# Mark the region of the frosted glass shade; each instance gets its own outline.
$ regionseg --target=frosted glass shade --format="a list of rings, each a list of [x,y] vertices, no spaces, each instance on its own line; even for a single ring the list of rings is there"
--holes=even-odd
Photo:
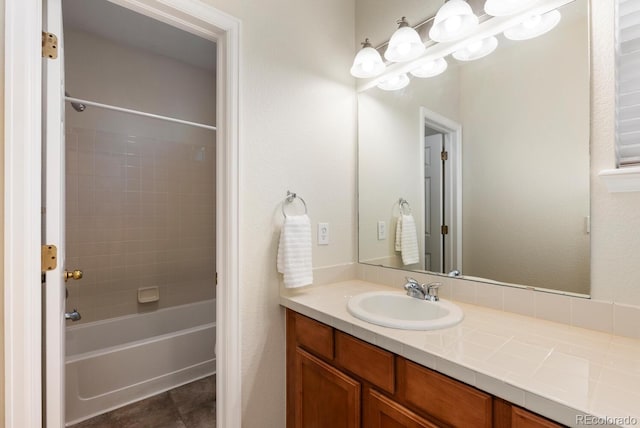
[[[421,78],[427,78],[436,76],[442,73],[447,69],[448,65],[444,58],[438,58],[434,60],[427,60],[421,61],[416,64],[416,68],[412,69],[410,72],[413,76]]]
[[[561,19],[560,11],[554,10],[541,15],[533,15],[518,25],[504,31],[504,36],[511,40],[525,40],[537,37],[550,31],[559,23]]]
[[[408,24],[403,16],[400,22],[400,27],[395,31],[390,40],[384,55],[386,59],[392,62],[402,62],[414,59],[424,52],[425,46],[416,30],[408,26]]]
[[[399,90],[407,86],[410,82],[410,80],[406,73],[402,73],[397,75],[391,76],[379,83],[377,86],[380,89],[387,91]]]
[[[484,39],[472,41],[463,48],[453,53],[452,56],[456,59],[462,61],[471,61],[479,59],[488,55],[494,51],[497,47],[498,41],[496,37],[492,36]]]
[[[524,10],[535,2],[535,0],[487,0],[484,7],[485,12],[489,15],[496,16],[506,16],[514,14]]]
[[[429,36],[433,41],[440,42],[447,42],[461,39],[478,25],[478,19],[467,2],[463,0],[448,0],[438,11],[434,19],[433,25],[429,32]]]
[[[363,78],[374,77],[382,73],[385,69],[385,65],[378,51],[372,47],[367,39],[363,44],[363,48],[357,53],[352,66],[350,72],[354,77]]]

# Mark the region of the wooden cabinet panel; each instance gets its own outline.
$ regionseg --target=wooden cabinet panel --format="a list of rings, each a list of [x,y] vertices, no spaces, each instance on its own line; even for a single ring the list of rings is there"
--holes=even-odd
[[[332,360],[334,355],[333,329],[326,325],[312,319],[296,313],[294,313],[294,319],[295,339],[298,344],[312,352],[327,359]]]
[[[295,354],[295,385],[294,412],[295,428],[360,428],[360,398],[361,388],[360,383],[349,377],[338,370],[301,349],[297,348]]]
[[[521,408],[513,406],[511,416],[511,428],[560,428],[562,425],[557,424],[547,419],[530,412]]]
[[[438,428],[437,426],[376,391],[369,388],[366,399],[367,401],[367,413],[365,417],[363,426],[370,428]]]
[[[338,364],[363,379],[388,392],[393,393],[395,388],[394,354],[386,351],[343,333],[337,331],[335,335],[335,357]]]
[[[492,426],[492,397],[464,384],[413,363],[402,358],[398,358],[398,392],[400,397],[408,403],[447,424],[457,427],[465,428],[470,427],[479,428],[484,427],[488,428]]]

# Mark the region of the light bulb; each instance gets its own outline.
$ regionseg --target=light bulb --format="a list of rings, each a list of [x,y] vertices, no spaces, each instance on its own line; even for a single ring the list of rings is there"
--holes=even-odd
[[[399,22],[398,20],[399,28],[393,33],[383,57],[392,62],[400,62],[409,61],[417,57],[425,50],[425,46],[416,30],[410,27],[404,16]]]
[[[444,25],[447,31],[450,32],[454,32],[459,31],[459,30],[462,25],[462,18],[459,16],[453,16],[444,21]]]
[[[462,61],[470,61],[482,58],[490,54],[497,48],[498,41],[496,37],[491,36],[484,39],[471,41],[463,48],[453,53],[452,56],[456,59]]]
[[[363,48],[357,53],[350,71],[354,77],[363,78],[374,77],[382,73],[385,69],[385,65],[379,53],[370,45],[368,38],[362,43]]]
[[[557,10],[553,10],[541,15],[532,15],[517,25],[504,31],[504,35],[507,39],[514,40],[524,40],[531,39],[546,33],[554,28],[561,21],[561,13]]]
[[[469,4],[464,0],[449,0],[439,9],[434,19],[433,24],[429,32],[429,36],[433,41],[440,42],[446,42],[458,40],[462,38],[476,27],[479,21]]]
[[[388,91],[398,90],[403,88],[407,86],[410,82],[409,77],[404,73],[390,76],[378,84],[377,87],[383,90]]]
[[[435,59],[431,59],[419,61],[416,67],[412,70],[410,72],[413,76],[421,78],[427,78],[436,76],[442,73],[447,69],[448,65],[444,58],[439,58]]]

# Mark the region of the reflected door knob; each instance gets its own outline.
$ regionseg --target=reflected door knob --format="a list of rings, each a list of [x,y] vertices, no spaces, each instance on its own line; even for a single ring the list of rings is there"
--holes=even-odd
[[[80,280],[83,276],[83,272],[80,270],[74,270],[72,271],[65,271],[64,276],[65,282],[69,279]]]

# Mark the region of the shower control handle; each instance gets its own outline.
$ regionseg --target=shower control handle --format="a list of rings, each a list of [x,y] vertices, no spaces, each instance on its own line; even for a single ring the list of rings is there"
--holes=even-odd
[[[66,271],[64,272],[64,276],[65,282],[70,279],[78,280],[82,278],[84,273],[80,270],[74,270],[72,271]]]

